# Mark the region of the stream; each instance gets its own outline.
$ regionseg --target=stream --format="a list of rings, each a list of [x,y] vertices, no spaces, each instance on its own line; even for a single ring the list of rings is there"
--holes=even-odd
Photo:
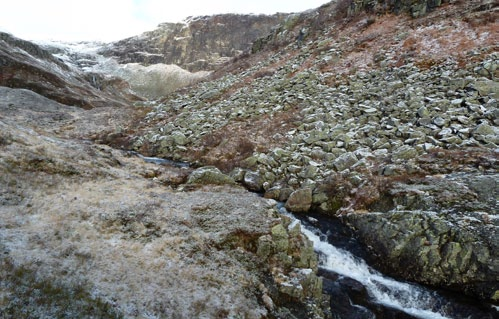
[[[408,319],[412,318],[425,319],[489,319],[499,318],[499,313],[496,309],[461,296],[453,296],[446,292],[441,293],[418,284],[399,281],[384,275],[371,267],[367,263],[361,256],[367,256],[348,229],[339,220],[327,219],[321,220],[308,216],[300,216],[300,219],[286,211],[285,207],[279,206],[280,213],[287,215],[293,220],[291,227],[297,223],[301,223],[303,233],[313,242],[315,251],[319,254],[319,273],[324,279],[324,293],[331,295],[331,311],[334,318],[379,318]]]
[[[313,242],[314,248],[319,257],[319,268],[318,275],[323,277],[324,288],[323,292],[331,297],[330,307],[332,318],[338,319],[499,319],[499,309],[472,299],[445,291],[440,292],[415,283],[411,283],[397,280],[383,274],[368,265],[369,256],[350,229],[342,223],[340,219],[313,214],[295,216],[286,210],[283,203],[278,203],[277,207],[280,213],[292,219],[291,229],[297,223],[301,224],[302,233]],[[153,157],[147,157],[133,151],[129,151],[131,155],[138,156],[146,162],[177,167],[189,167],[189,163]]]
[[[167,165],[176,167],[180,168],[184,168],[190,167],[190,164],[186,162],[175,161],[173,160],[155,157],[148,157],[134,151],[128,151],[128,154],[136,156],[142,159],[144,162],[151,163],[159,165]]]

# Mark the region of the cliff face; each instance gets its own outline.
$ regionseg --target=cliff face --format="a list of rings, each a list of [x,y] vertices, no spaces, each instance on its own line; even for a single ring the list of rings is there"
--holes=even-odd
[[[0,32],[0,86],[27,89],[61,103],[74,106],[82,107],[87,109],[99,106],[124,105],[138,99],[129,90],[128,84],[120,79],[96,74],[86,74],[70,67],[55,57],[48,51],[33,43],[19,39],[9,34]]]
[[[120,63],[130,63],[135,62],[145,64],[154,64],[158,63],[175,64],[190,71],[212,70],[229,59],[250,48],[254,40],[267,34],[273,27],[281,22],[288,15],[284,14],[278,14],[270,16],[264,15],[248,15],[222,14],[211,16],[189,18],[183,23],[163,23],[155,30],[143,33],[142,35],[122,40],[111,44],[100,52],[105,55],[118,57]]]

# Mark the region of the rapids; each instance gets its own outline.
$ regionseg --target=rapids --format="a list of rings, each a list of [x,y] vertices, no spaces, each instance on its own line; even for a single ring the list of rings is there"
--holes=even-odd
[[[345,236],[331,236],[330,232],[342,232],[338,222],[331,226],[337,229],[330,229],[326,234],[317,227],[312,225],[309,221],[322,228],[327,227],[324,222],[310,217],[299,219],[290,213],[283,207],[279,207],[280,212],[290,217],[293,221],[290,227],[294,227],[297,222],[301,224],[302,232],[313,242],[315,251],[319,254],[319,267],[322,274],[339,283],[340,288],[349,287],[341,284],[346,279],[350,280],[350,286],[354,286],[353,290],[357,290],[357,296],[350,296],[348,292],[341,292],[349,295],[350,310],[358,315],[352,313],[349,318],[405,318],[432,319],[488,319],[498,318],[499,313],[494,308],[483,305],[473,304],[473,301],[463,299],[459,300],[418,284],[400,281],[389,277],[372,268],[364,259],[354,255],[348,250],[354,250],[358,255],[362,255],[362,250],[355,241],[355,239],[345,239]],[[355,283],[360,283],[367,293],[366,300],[359,300],[359,288],[355,287]],[[342,308],[335,303],[342,297],[332,296],[331,307],[334,315],[336,308]],[[336,247],[334,241],[347,249]],[[348,318],[337,313],[337,318]]]

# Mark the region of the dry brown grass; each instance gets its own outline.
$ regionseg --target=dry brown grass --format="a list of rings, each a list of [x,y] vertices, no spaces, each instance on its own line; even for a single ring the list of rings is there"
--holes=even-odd
[[[233,168],[243,166],[242,161],[250,156],[256,151],[261,152],[265,152],[273,148],[288,142],[287,138],[284,137],[285,133],[299,124],[300,116],[297,109],[290,109],[292,110],[279,112],[272,115],[266,115],[256,118],[248,118],[233,122],[221,128],[206,135],[198,142],[196,146],[188,150],[184,155],[186,159],[194,163],[199,163],[205,165],[213,165],[225,172],[230,172]]]
[[[348,17],[348,13],[350,8],[351,8],[353,1],[354,0],[339,0],[336,2],[335,9],[335,17],[336,19],[340,19]]]
[[[366,70],[379,66],[379,62],[375,61],[374,57],[381,52],[386,55],[381,57],[385,64],[396,66],[402,66],[412,61],[423,68],[427,68],[444,59],[451,58],[457,61],[460,67],[466,67],[475,60],[481,58],[474,55],[472,59],[467,55],[469,51],[481,48],[486,51],[497,51],[497,35],[499,31],[499,25],[493,9],[487,10],[477,5],[477,2],[464,2],[444,5],[417,19],[411,18],[407,15],[380,14],[375,17],[363,11],[354,17],[332,21],[336,26],[331,28],[328,36],[336,41],[330,44],[341,47],[342,55],[320,65],[320,71],[338,74],[350,74],[358,70]],[[350,5],[350,1],[338,1],[344,13]]]
[[[471,148],[453,150],[443,149],[433,149],[418,159],[419,165],[429,173],[436,173],[434,172],[445,173],[455,171],[459,171],[465,167],[470,167],[481,170],[497,170],[499,167],[499,155],[491,149]]]

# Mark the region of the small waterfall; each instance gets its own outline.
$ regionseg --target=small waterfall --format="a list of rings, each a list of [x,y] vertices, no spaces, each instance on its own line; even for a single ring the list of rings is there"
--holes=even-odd
[[[364,286],[372,302],[390,309],[395,309],[404,313],[413,318],[431,319],[495,318],[496,311],[493,315],[489,311],[482,312],[483,309],[464,307],[455,301],[450,300],[436,292],[417,284],[397,281],[382,274],[368,265],[364,260],[341,248],[336,247],[328,242],[327,236],[318,229],[305,223],[305,225],[281,206],[279,209],[281,213],[288,216],[293,220],[292,227],[301,222],[302,232],[313,242],[315,251],[319,254],[319,267],[329,273],[333,273],[345,278],[351,278]],[[462,314],[456,314],[462,309],[466,309]],[[357,307],[365,308],[360,305],[351,305]]]
[[[354,256],[347,251],[337,248],[323,240],[324,236],[303,226],[302,231],[314,244],[315,249],[320,255],[320,266],[325,269],[356,280],[364,285],[372,298],[377,302],[386,306],[400,310],[415,317],[425,319],[442,319],[451,318],[434,311],[432,308],[434,304],[438,303],[438,297],[435,293],[413,284],[400,282],[385,276],[368,266],[365,261]]]

